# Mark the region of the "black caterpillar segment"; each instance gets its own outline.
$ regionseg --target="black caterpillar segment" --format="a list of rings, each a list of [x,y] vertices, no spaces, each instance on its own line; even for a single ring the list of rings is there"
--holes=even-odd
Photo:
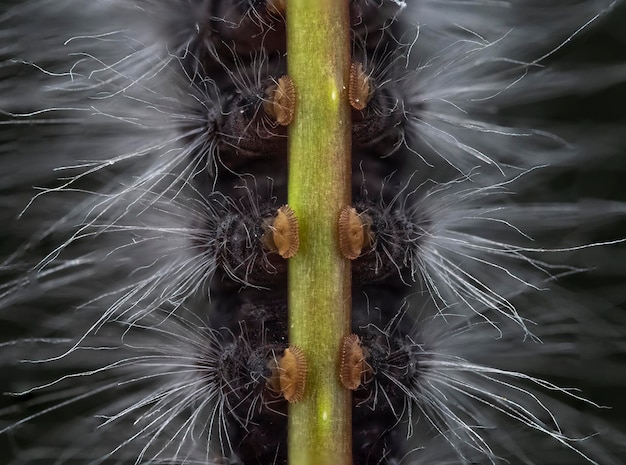
[[[278,75],[274,77],[269,77],[262,81],[259,87],[246,89],[246,93],[238,93],[229,97],[223,107],[223,118],[218,136],[221,141],[221,153],[228,157],[247,157],[262,156],[281,157],[286,155],[286,126],[291,122],[295,100],[292,86],[288,77]],[[229,162],[223,158],[222,162]]]
[[[205,217],[205,223],[197,226],[204,230],[202,235],[197,239],[199,248],[211,256],[215,257],[216,265],[215,273],[210,283],[211,288],[217,291],[222,287],[230,287],[234,284],[249,286],[278,286],[286,281],[286,259],[281,256],[277,248],[268,246],[275,243],[272,237],[274,220],[282,207],[272,199],[263,204],[257,204],[258,200],[252,192],[244,198],[239,200],[215,194],[206,200],[206,208],[211,211]],[[229,280],[232,284],[224,283]]]
[[[406,315],[406,307],[398,311],[402,304],[402,299],[398,299],[398,293],[387,286],[378,287],[368,286],[363,288],[356,287],[353,291],[353,315],[352,328],[354,336],[358,337],[364,356],[364,370],[361,383],[353,393],[353,447],[354,463],[366,465],[382,463],[390,463],[410,451],[405,439],[414,419],[410,412],[415,408],[407,394],[418,385],[420,361],[424,353],[413,339],[415,322]]]
[[[361,44],[365,44],[369,50],[373,50],[383,40],[394,40],[390,35],[390,29],[393,28],[395,23],[394,18],[400,13],[403,8],[401,2],[390,0],[350,0],[350,12],[352,31],[354,38],[358,40]]]
[[[183,64],[188,74],[197,82],[209,77],[215,80],[221,86],[228,85],[228,69],[249,65],[257,54],[266,51],[272,52],[277,51],[281,56],[286,52],[284,0],[240,0],[230,1],[226,0],[204,1],[194,0],[197,20],[195,26],[196,32],[183,57]]]
[[[271,119],[265,110],[263,105],[264,99],[258,95],[252,95],[246,96],[238,95],[231,98],[224,106],[225,113],[217,136],[220,140],[220,161],[230,167],[234,164],[241,165],[240,158],[260,156],[284,157],[286,150],[286,130]]]
[[[220,382],[226,409],[229,413],[226,419],[229,439],[233,449],[228,453],[238,458],[243,464],[264,463],[286,463],[287,401],[274,391],[269,385],[272,374],[271,363],[286,349],[284,344],[265,344],[249,336],[249,329],[242,323],[241,332],[233,334],[231,342],[223,346],[219,364]]]
[[[394,154],[403,145],[406,118],[405,97],[403,90],[403,82],[412,77],[407,70],[407,54],[411,44],[400,43],[387,33],[379,38],[372,50],[368,49],[368,44],[359,40],[353,46],[353,61],[351,66],[349,96],[352,108],[352,141],[358,152],[375,152],[380,158]]]
[[[214,315],[212,321],[216,327],[224,328],[233,333],[244,330],[248,344],[252,347],[268,344],[286,347],[288,330],[287,319],[287,291],[285,283],[281,286],[275,286],[270,290],[263,290],[252,288],[231,288],[225,287],[215,294],[215,302],[211,309]]]
[[[181,121],[180,126],[189,135],[189,143],[193,151],[193,156],[204,160],[201,165],[206,166],[212,178],[221,169],[225,171],[242,170],[251,158],[260,158],[271,159],[278,165],[286,165],[287,133],[286,125],[290,122],[288,115],[292,116],[295,99],[293,92],[289,93],[277,92],[277,87],[282,83],[281,90],[288,89],[289,78],[284,75],[286,66],[283,58],[270,58],[262,52],[248,65],[238,61],[235,67],[224,72],[228,77],[227,84],[222,85],[206,78],[193,86],[190,92],[189,103],[196,117],[188,121]]]
[[[364,284],[385,283],[400,287],[415,281],[417,268],[416,259],[419,256],[424,237],[430,234],[429,227],[431,220],[428,211],[416,208],[417,202],[412,198],[422,193],[422,188],[414,182],[412,177],[395,176],[393,172],[379,182],[379,178],[370,179],[370,175],[380,176],[380,173],[371,172],[378,167],[378,163],[366,160],[361,163],[360,182],[358,174],[353,176],[353,207],[362,221],[367,237],[360,255],[352,261],[353,279],[356,285]],[[378,180],[380,185],[374,185]]]
[[[225,438],[231,448],[223,453],[234,463],[248,464],[265,463],[286,464],[287,401],[272,385],[273,368],[276,360],[280,358],[287,347],[287,320],[286,289],[276,285],[271,292],[250,288],[233,291],[221,286],[214,296],[212,325],[217,328],[223,328],[219,331],[221,341],[217,367],[223,409],[229,414],[222,420],[226,427]]]
[[[218,250],[216,254],[224,271],[230,279],[237,280],[248,285],[276,284],[277,281],[283,280],[286,272],[286,266],[285,259],[279,256],[278,253],[267,250],[263,243],[263,239],[268,233],[268,223],[275,214],[276,210],[267,210],[264,215],[259,217],[249,217],[236,214],[225,217],[217,232]]]

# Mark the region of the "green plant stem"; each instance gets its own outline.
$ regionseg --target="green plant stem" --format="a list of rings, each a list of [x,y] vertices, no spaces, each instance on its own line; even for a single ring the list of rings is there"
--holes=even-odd
[[[297,99],[295,117],[289,131],[289,203],[296,213],[300,226],[300,251],[289,263],[289,337],[291,343],[304,349],[308,365],[307,381],[303,400],[289,407],[288,449],[289,463],[293,465],[348,465],[352,464],[351,437],[351,393],[339,383],[340,345],[343,337],[350,333],[351,285],[350,263],[339,254],[337,222],[341,208],[351,203],[351,125],[347,91],[350,61],[348,0],[287,0],[287,32],[288,72],[295,84]]]

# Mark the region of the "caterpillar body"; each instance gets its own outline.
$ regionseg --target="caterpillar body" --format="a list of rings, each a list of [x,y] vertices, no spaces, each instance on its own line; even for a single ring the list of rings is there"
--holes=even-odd
[[[0,156],[1,221],[0,242],[0,388],[0,448],[7,464],[287,464],[287,405],[302,397],[307,355],[290,343],[287,316],[287,260],[298,251],[297,221],[287,205],[287,135],[298,93],[287,73],[286,18],[290,3],[277,0],[111,0],[83,3],[74,0],[3,1],[1,5]],[[607,282],[623,282],[623,270],[611,265],[623,257],[625,199],[562,180],[576,172],[598,173],[608,165],[619,171],[623,134],[608,124],[560,122],[542,113],[556,98],[611,92],[626,79],[624,63],[567,66],[561,56],[579,39],[613,18],[624,18],[622,1],[350,0],[351,36],[352,200],[339,222],[343,254],[352,263],[352,333],[342,341],[342,367],[330,367],[353,394],[353,461],[354,465],[533,464],[620,464],[626,458],[619,406],[611,416],[602,408],[614,401],[602,394],[625,381],[623,292],[609,285],[580,287],[577,280],[597,269]]]

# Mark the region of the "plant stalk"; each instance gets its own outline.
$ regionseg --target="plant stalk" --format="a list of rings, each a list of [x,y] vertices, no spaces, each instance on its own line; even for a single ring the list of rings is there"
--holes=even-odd
[[[289,343],[302,347],[307,358],[308,370],[304,398],[289,408],[288,456],[290,465],[352,465],[351,416],[351,392],[342,386],[339,379],[340,346],[343,337],[350,334],[351,287],[351,264],[339,254],[337,223],[341,208],[351,203],[351,120],[347,93],[350,61],[348,0],[287,0],[287,31],[288,73],[294,81],[297,97],[295,116],[289,131],[289,168],[288,191],[289,204],[296,213],[300,227],[300,251],[289,262]]]

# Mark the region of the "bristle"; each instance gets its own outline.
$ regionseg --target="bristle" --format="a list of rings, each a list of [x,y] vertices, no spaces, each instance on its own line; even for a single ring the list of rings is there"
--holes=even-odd
[[[280,15],[284,15],[286,11],[286,0],[267,0],[266,5],[267,10],[271,13],[274,14]]]

